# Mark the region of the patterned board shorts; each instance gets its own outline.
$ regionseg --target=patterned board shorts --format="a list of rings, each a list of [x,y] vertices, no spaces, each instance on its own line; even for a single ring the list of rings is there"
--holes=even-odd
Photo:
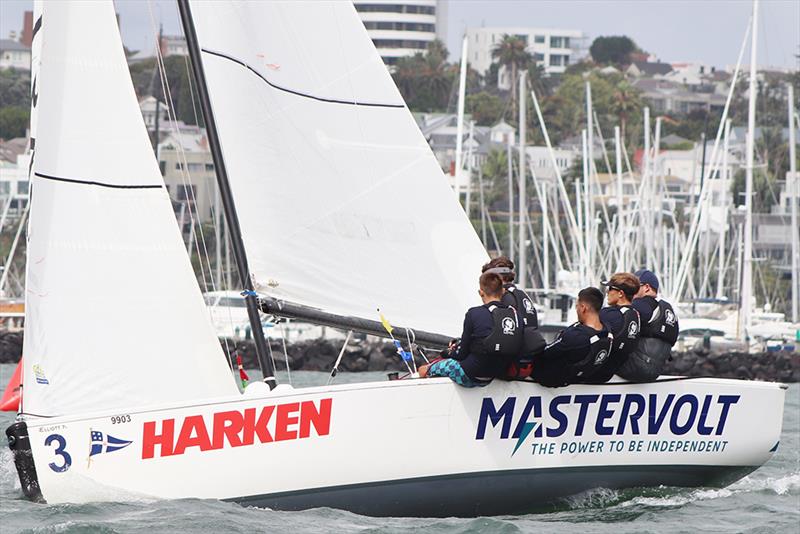
[[[451,359],[444,359],[431,364],[428,370],[428,376],[433,376],[448,377],[457,384],[464,387],[482,387],[488,385],[490,381],[477,380],[469,377],[462,368],[459,361]]]

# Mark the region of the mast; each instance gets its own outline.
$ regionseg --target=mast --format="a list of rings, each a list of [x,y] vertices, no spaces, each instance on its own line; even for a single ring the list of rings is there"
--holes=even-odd
[[[266,383],[272,390],[277,385],[273,363],[268,356],[268,349],[264,335],[259,314],[259,306],[248,264],[237,213],[227,173],[208,92],[200,50],[188,0],[177,0],[191,61],[193,75],[195,80],[207,132],[219,190],[231,239],[233,255],[238,267],[241,283],[245,291],[245,300],[259,364]]]
[[[644,148],[642,166],[641,187],[644,193],[640,203],[640,221],[643,233],[644,239],[644,243],[648,244],[652,242],[651,213],[650,178],[650,112],[649,107],[644,107],[643,111],[644,133]],[[650,254],[649,247],[645,245],[645,266],[649,269],[654,269],[654,267],[650,262]]]
[[[515,256],[514,235],[514,203],[513,192],[512,147],[513,139],[507,141],[506,150],[508,188],[508,202],[509,206],[508,221],[509,257],[513,263]]]
[[[466,77],[467,58],[468,50],[468,40],[465,34],[462,43],[462,50],[460,70],[457,119],[456,150],[454,172],[455,191],[458,201],[461,202],[460,195],[462,167],[463,135],[465,99]]]
[[[590,271],[594,271],[595,245],[595,212],[592,185],[592,176],[594,164],[593,147],[594,134],[591,85],[587,80],[585,84],[586,100],[587,126],[587,153],[588,157],[587,168],[587,174],[585,175],[586,191],[585,208],[587,213],[586,222],[587,233],[586,242],[588,264]],[[588,283],[593,284],[595,280],[590,280]]]
[[[526,102],[525,91],[526,77],[527,71],[522,71],[519,76],[519,128],[520,132],[519,143],[519,163],[518,167],[519,171],[518,199],[519,209],[519,248],[517,266],[518,275],[517,280],[521,288],[526,288],[527,280],[526,231],[526,224],[525,219],[527,212],[526,177],[525,156],[526,128]]]
[[[755,123],[756,89],[756,75],[758,16],[758,0],[754,0],[750,56],[749,102],[748,113],[748,131],[746,141],[746,170],[745,213],[743,259],[743,272],[741,285],[742,299],[741,297],[740,335],[744,339],[748,339],[750,334],[752,318],[752,221],[752,209]]]
[[[731,126],[731,120],[727,119],[725,125],[723,156],[723,168],[721,176],[722,182],[721,191],[722,213],[722,222],[719,235],[718,272],[716,299],[722,299],[724,295],[725,267],[725,243],[728,224],[728,205],[727,201],[729,170],[729,138]]]
[[[789,134],[791,190],[789,186],[790,181],[787,179],[787,192],[791,191],[790,201],[791,205],[792,257],[791,263],[792,275],[791,279],[792,287],[792,322],[797,323],[800,319],[799,305],[798,301],[800,289],[800,247],[798,231],[798,199],[800,195],[800,178],[797,173],[796,162],[796,131],[794,101],[794,86],[789,82],[788,91]]]
[[[618,239],[617,246],[620,250],[616,271],[619,272],[624,271],[625,265],[624,253],[625,254],[624,240],[623,236],[625,231],[623,213],[623,190],[621,160],[621,148],[620,127],[614,126],[615,144],[615,157],[617,180],[616,196],[617,198],[617,237]]]

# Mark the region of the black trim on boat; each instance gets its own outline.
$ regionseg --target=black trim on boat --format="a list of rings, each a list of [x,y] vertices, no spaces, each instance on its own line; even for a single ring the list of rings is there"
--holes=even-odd
[[[91,185],[109,188],[120,189],[163,189],[164,185],[137,185],[115,184],[93,181],[75,179],[46,175],[35,171],[35,176],[48,180],[69,183],[84,185]]]
[[[757,466],[661,465],[567,467],[509,470],[445,475],[339,486],[225,499],[246,506],[266,507],[277,510],[299,510],[321,507],[330,507],[370,516],[455,517],[469,517],[519,514],[551,510],[569,497],[591,489],[617,489],[658,486],[697,487],[707,486],[722,487],[755,470]]]
[[[406,104],[394,104],[367,102],[361,102],[353,100],[343,100],[328,98],[317,96],[280,86],[272,82],[254,68],[243,61],[226,54],[202,48],[202,52],[228,60],[238,64],[246,68],[274,89],[298,96],[307,98],[326,103],[344,104],[349,105],[371,107],[396,108],[404,108]]]
[[[14,463],[18,473],[23,493],[27,498],[35,502],[44,503],[45,501],[42,495],[39,484],[28,433],[27,424],[23,421],[17,421],[11,425],[6,429],[6,433],[9,448],[12,452]]]

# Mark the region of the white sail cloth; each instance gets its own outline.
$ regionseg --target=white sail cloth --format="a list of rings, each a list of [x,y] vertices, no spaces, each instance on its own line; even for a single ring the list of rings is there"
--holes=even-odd
[[[488,258],[350,2],[326,1],[217,2],[204,0],[191,2],[214,114],[251,268],[260,293],[339,314],[376,320],[378,307],[392,323],[443,334],[458,336],[466,307],[478,304],[477,283],[481,266]]]
[[[28,244],[23,412],[47,416],[132,407],[233,394],[237,391],[208,317],[177,226],[170,201],[153,154],[133,90],[111,1],[47,1],[43,7],[41,66],[38,85],[38,120]]]

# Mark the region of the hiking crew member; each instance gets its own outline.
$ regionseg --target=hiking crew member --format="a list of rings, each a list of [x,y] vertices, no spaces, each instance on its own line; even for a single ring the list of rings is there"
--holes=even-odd
[[[420,377],[433,376],[447,376],[458,384],[467,387],[486,386],[493,378],[503,377],[510,362],[522,349],[522,330],[519,326],[516,310],[501,303],[503,292],[503,282],[497,273],[483,273],[479,280],[479,293],[484,304],[468,310],[465,317],[462,335],[460,341],[451,353],[450,357],[419,368]]]
[[[609,305],[600,310],[600,320],[605,327],[614,337],[611,354],[601,368],[586,381],[592,383],[605,383],[613,376],[628,358],[630,353],[636,348],[641,328],[639,314],[631,305],[632,300],[638,291],[640,286],[639,278],[630,273],[615,273],[610,279],[602,284],[607,287],[606,298]]]
[[[515,286],[514,281],[515,276],[514,263],[507,257],[501,256],[493,259],[482,267],[482,272],[492,272],[498,274],[502,280],[505,290],[502,299],[503,304],[513,307],[517,311],[519,323],[523,326],[523,347],[519,354],[509,364],[506,374],[506,378],[525,378],[531,375],[533,358],[544,350],[546,342],[538,330],[538,319],[536,310],[532,300],[523,290]]]
[[[610,355],[613,337],[601,323],[599,314],[603,301],[603,294],[598,288],[588,287],[579,292],[576,306],[578,317],[578,321],[560,333],[556,340],[545,348],[544,353],[534,359],[532,378],[544,386],[556,387],[585,382],[601,368]]]
[[[677,340],[679,329],[677,317],[671,305],[657,296],[659,285],[658,279],[654,273],[648,270],[640,270],[635,273],[639,280],[641,285],[631,306],[639,312],[641,324],[640,337],[636,348],[629,356],[627,360],[619,369],[617,374],[627,380],[634,382],[646,382],[656,380],[661,373],[671,353],[671,348]]]

